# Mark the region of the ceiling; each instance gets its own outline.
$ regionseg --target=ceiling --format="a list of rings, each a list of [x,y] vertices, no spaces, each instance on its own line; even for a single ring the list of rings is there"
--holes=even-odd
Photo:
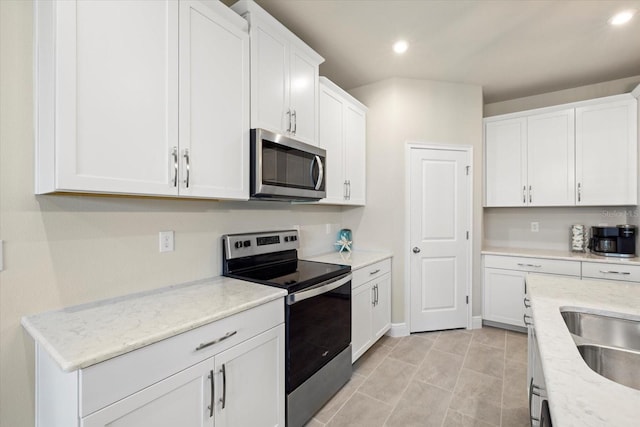
[[[392,77],[414,78],[482,85],[485,103],[495,102],[628,77],[640,75],[640,0],[554,0],[550,1],[512,0],[256,0],[260,5],[324,57],[325,61],[320,67],[320,74],[327,77],[346,90]],[[613,27],[606,22],[616,12],[631,8],[639,12],[627,26]],[[399,38],[405,38],[410,44],[409,50],[401,57],[393,53],[391,46]],[[236,0],[222,0],[226,4],[233,4]]]

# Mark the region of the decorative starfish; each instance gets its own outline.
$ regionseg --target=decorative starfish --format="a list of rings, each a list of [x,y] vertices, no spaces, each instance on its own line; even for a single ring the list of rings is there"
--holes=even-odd
[[[342,247],[338,250],[342,253],[345,249],[349,252],[351,252],[351,248],[352,242],[351,240],[347,240],[344,236],[333,245],[340,246]]]

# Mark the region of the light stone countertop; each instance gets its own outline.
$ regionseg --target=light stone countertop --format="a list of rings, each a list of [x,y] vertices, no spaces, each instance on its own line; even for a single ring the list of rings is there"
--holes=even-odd
[[[313,257],[304,258],[311,261],[322,262],[336,264],[350,265],[353,271],[386,259],[394,257],[392,253],[387,251],[367,251],[337,252],[338,251]]]
[[[513,256],[563,260],[574,261],[583,261],[615,264],[640,265],[640,257],[624,258],[599,256],[588,252],[583,253],[577,252],[555,250],[535,249],[514,248],[502,247],[484,247],[481,252],[482,255],[490,255]]]
[[[533,317],[553,423],[558,427],[572,426],[591,427],[613,426],[618,427],[637,426],[640,419],[640,391],[616,383],[597,374],[588,367],[582,358],[560,314],[561,308],[571,308],[600,314],[615,313],[617,317],[640,320],[640,284],[593,280],[583,280],[558,276],[529,274],[526,279]]]
[[[154,290],[23,317],[21,323],[38,344],[43,346],[64,371],[72,371],[92,365],[156,342],[277,299],[286,295],[286,290],[224,277],[208,279]]]

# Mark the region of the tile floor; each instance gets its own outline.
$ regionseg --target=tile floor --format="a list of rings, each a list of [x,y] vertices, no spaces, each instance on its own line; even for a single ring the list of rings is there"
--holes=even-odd
[[[486,327],[476,330],[458,330],[415,334],[400,338],[383,337],[355,363],[352,379],[316,414],[306,427],[331,426],[381,426],[510,427],[529,426],[526,386],[527,342],[526,334]]]

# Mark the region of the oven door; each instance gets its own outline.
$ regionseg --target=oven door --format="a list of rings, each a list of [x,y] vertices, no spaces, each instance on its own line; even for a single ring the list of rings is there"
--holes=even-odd
[[[350,273],[287,296],[285,312],[286,338],[285,346],[287,350],[286,361],[286,392],[290,393],[351,344],[351,275]]]
[[[326,196],[325,185],[325,170],[326,150],[300,142],[262,129],[251,129],[251,197],[258,198],[308,200],[318,200]]]

